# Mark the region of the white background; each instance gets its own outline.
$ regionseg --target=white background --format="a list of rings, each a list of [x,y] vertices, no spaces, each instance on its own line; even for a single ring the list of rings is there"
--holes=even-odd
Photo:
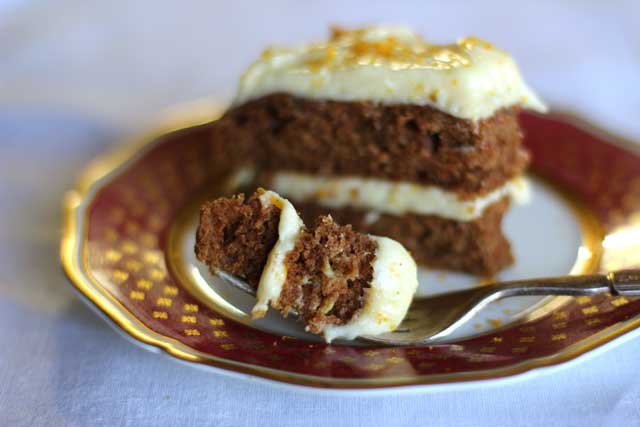
[[[117,136],[139,129],[171,105],[205,97],[224,106],[233,95],[238,75],[268,42],[287,44],[324,38],[329,24],[397,23],[410,25],[432,40],[446,42],[468,33],[480,36],[513,53],[530,85],[555,109],[572,111],[613,133],[640,142],[640,1],[497,2],[287,1],[182,2],[61,0],[54,2],[12,0],[0,3],[0,425],[316,425],[581,425],[640,425],[640,377],[637,366],[640,342],[637,338],[575,366],[491,387],[458,388],[407,395],[392,392],[385,396],[319,396],[204,372],[141,350],[110,329],[75,297],[61,274],[57,258],[61,195],[90,158],[108,147]]]

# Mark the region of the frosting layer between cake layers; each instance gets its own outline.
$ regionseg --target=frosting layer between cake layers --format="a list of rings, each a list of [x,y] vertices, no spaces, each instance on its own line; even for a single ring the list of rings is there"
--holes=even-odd
[[[393,181],[373,178],[324,176],[291,172],[275,172],[269,185],[275,191],[297,202],[312,202],[325,207],[334,208],[352,208],[396,215],[408,213],[424,215],[436,215],[444,218],[462,221],[469,221],[480,217],[486,208],[506,196],[518,203],[526,203],[529,198],[529,185],[523,177],[516,177],[499,187],[484,195],[462,200],[456,192],[445,190],[437,186],[416,184],[411,182]]]

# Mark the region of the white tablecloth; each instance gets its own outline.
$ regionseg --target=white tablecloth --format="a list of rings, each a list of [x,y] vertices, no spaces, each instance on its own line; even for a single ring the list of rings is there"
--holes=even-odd
[[[640,376],[637,369],[640,339],[632,339],[572,366],[489,386],[455,386],[412,394],[391,392],[383,396],[338,396],[293,390],[249,380],[241,380],[195,369],[136,347],[105,324],[74,295],[57,265],[61,195],[88,160],[108,147],[117,136],[142,126],[169,105],[204,96],[225,103],[232,96],[238,74],[268,41],[287,43],[323,37],[328,23],[351,24],[377,22],[406,23],[440,42],[468,33],[485,37],[513,53],[531,85],[556,108],[572,110],[614,133],[640,141],[640,2],[451,2],[447,5],[383,1],[317,2],[305,7],[302,2],[142,2],[112,1],[98,3],[70,0],[47,3],[14,0],[0,4],[0,425],[262,425],[266,426],[373,425],[640,425]]]

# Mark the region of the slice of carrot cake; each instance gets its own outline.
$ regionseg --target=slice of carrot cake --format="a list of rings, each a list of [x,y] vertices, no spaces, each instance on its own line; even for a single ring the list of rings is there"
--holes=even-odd
[[[272,191],[260,190],[248,198],[241,194],[230,198],[219,198],[202,206],[195,248],[198,259],[206,264],[214,274],[220,270],[243,279],[257,290],[257,302],[252,312],[254,318],[263,317],[270,305],[285,315],[292,311],[297,312],[309,332],[323,334],[327,342],[337,338],[351,339],[361,335],[374,335],[394,330],[404,318],[418,285],[416,264],[408,252],[398,243],[388,238],[361,234],[346,226],[337,225],[330,216],[319,216],[312,227],[307,228],[291,203]]]
[[[431,44],[405,28],[374,27],[349,31],[334,29],[328,41],[292,49],[270,48],[243,75],[234,104],[214,126],[215,145],[227,147],[227,158],[237,160],[255,176],[255,184],[270,188],[293,201],[306,219],[329,213],[341,224],[352,224],[357,231],[388,236],[401,242],[421,264],[490,276],[513,262],[509,243],[502,232],[502,219],[512,201],[526,200],[526,186],[521,177],[530,159],[522,144],[523,137],[517,118],[520,107],[544,112],[545,106],[524,82],[514,60],[505,52],[473,36],[448,45]]]

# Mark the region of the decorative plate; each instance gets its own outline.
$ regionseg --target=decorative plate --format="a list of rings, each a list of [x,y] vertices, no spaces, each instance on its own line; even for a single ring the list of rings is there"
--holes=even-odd
[[[159,130],[92,162],[74,190],[66,194],[64,234],[61,245],[62,265],[71,282],[87,300],[132,337],[183,360],[288,383],[327,388],[376,388],[458,382],[499,378],[570,360],[640,326],[640,299],[618,297],[532,298],[508,299],[491,305],[445,342],[417,348],[378,348],[359,342],[339,342],[329,346],[304,332],[296,322],[273,315],[253,324],[248,320],[251,298],[238,293],[211,277],[192,255],[198,205],[207,198],[234,190],[223,172],[224,159],[213,160],[208,153],[210,120],[216,114],[210,109],[192,109],[171,120]],[[606,271],[640,266],[640,158],[630,145],[609,143],[612,139],[566,116],[525,114],[521,117],[532,159],[533,203],[511,210],[504,226],[514,246],[517,264],[500,275],[498,279]],[[422,272],[419,297],[477,284],[477,280],[465,275],[437,272]]]

